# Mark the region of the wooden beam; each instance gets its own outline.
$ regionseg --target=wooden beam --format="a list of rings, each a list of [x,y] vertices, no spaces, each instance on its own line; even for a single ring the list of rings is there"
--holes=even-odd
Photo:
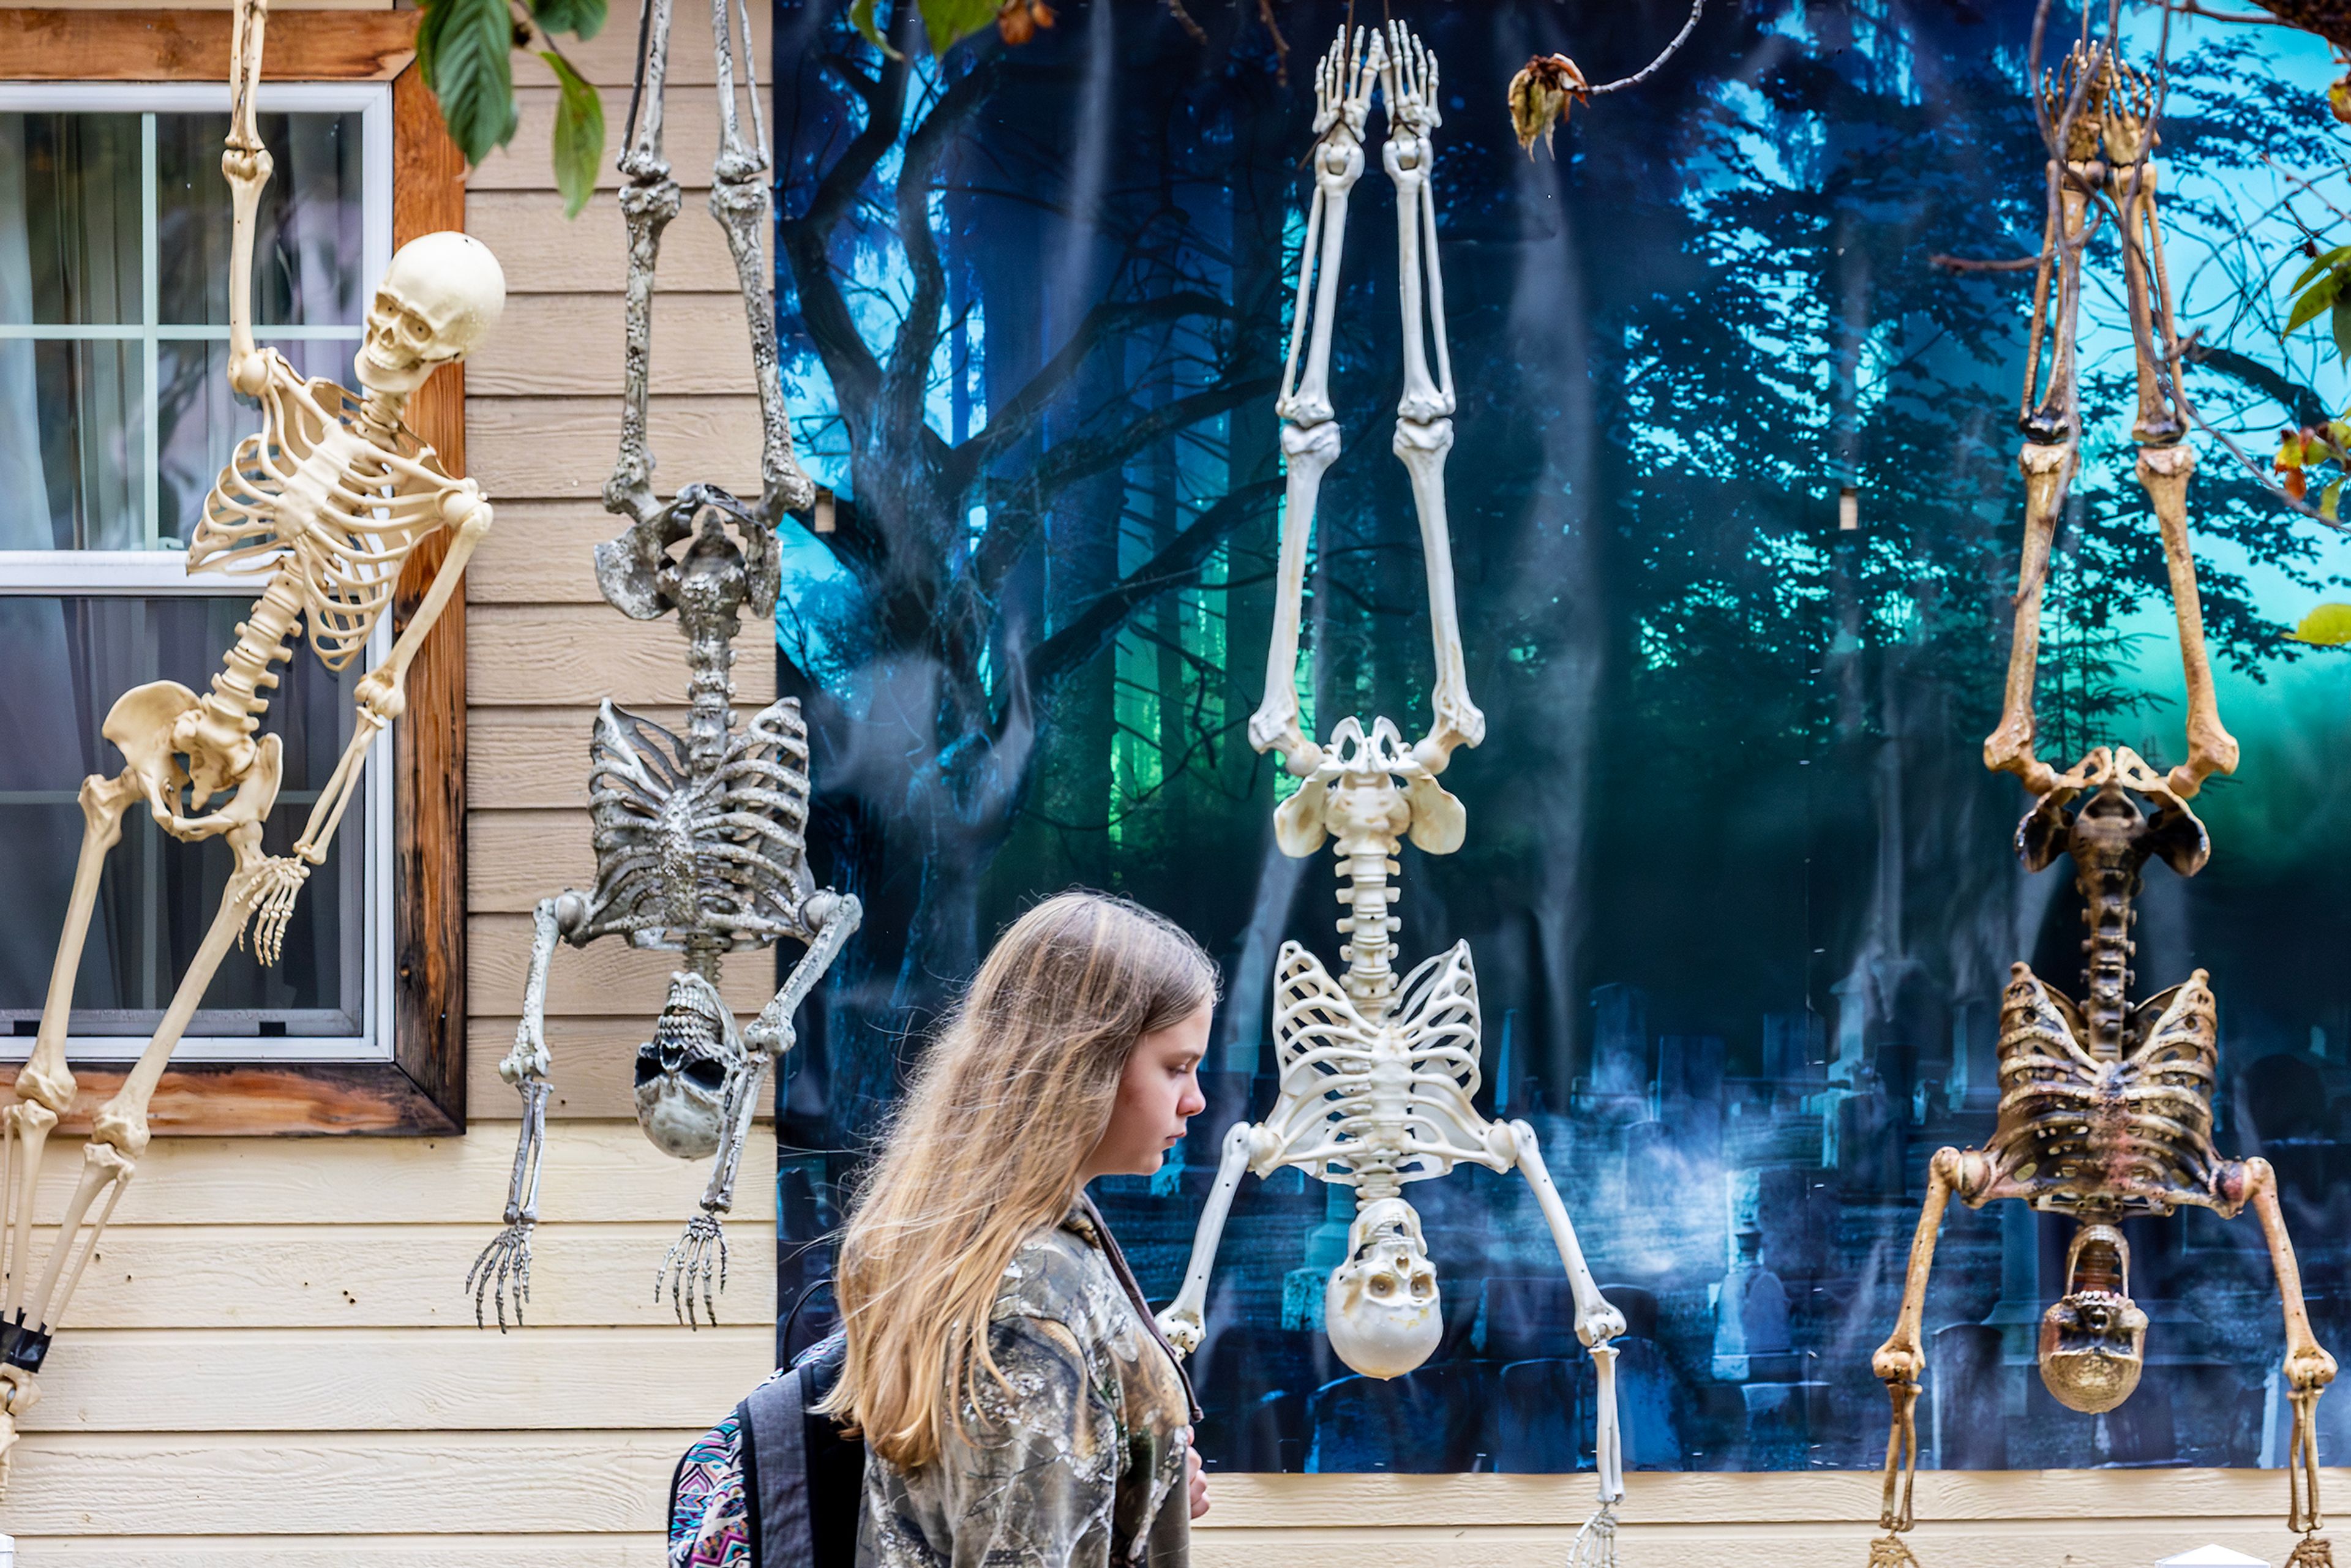
[[[24,81],[228,81],[232,16],[229,11],[0,9],[0,79]],[[340,10],[327,12],[280,11],[269,18],[264,62],[265,80],[392,79],[413,61],[418,11]]]
[[[395,1061],[440,1114],[444,1130],[463,1131],[465,1107],[465,601],[462,591],[449,601],[408,673],[405,722],[394,730]],[[465,164],[418,70],[411,68],[393,79],[393,235],[395,246],[428,232],[465,229]],[[466,473],[464,365],[452,363],[436,372],[410,401],[407,422],[416,434],[433,446],[452,476]],[[412,553],[396,591],[393,612],[395,634],[427,591],[446,554],[447,534],[435,532]]]

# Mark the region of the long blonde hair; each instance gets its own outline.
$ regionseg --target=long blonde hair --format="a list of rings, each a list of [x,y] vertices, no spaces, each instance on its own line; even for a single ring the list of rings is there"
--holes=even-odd
[[[1081,1165],[1106,1129],[1123,1071],[1141,1037],[1180,1022],[1217,998],[1217,971],[1202,949],[1173,922],[1124,900],[1077,890],[1040,902],[1006,930],[929,1050],[849,1217],[834,1280],[848,1342],[843,1373],[823,1408],[862,1430],[867,1446],[905,1469],[937,1459],[956,1403],[974,1393],[982,1369],[1002,1380],[988,1349],[991,1311],[1008,1264],[1029,1234],[1059,1222],[1080,1194]]]

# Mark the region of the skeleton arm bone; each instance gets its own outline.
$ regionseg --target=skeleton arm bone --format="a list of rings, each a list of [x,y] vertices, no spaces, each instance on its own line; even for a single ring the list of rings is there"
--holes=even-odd
[[[475,1295],[477,1326],[486,1326],[485,1312],[493,1297],[499,1328],[503,1333],[510,1298],[518,1327],[528,1298],[532,1233],[538,1220],[538,1195],[545,1146],[545,1112],[552,1092],[549,1058],[545,1040],[544,1014],[548,970],[559,936],[585,939],[590,934],[587,901],[569,889],[563,894],[539,901],[534,911],[534,941],[515,1044],[498,1066],[500,1076],[521,1093],[523,1109],[502,1231],[486,1246],[468,1272],[464,1287]]]
[[[1221,1234],[1241,1176],[1249,1166],[1258,1127],[1246,1122],[1234,1124],[1223,1139],[1218,1172],[1202,1214],[1184,1281],[1175,1300],[1155,1317],[1160,1332],[1178,1355],[1188,1355],[1198,1348],[1204,1338],[1205,1295]]]
[[[862,924],[862,904],[854,895],[821,894],[809,900],[809,912],[814,916],[818,930],[782,986],[744,1033],[745,1045],[772,1058],[790,1050],[795,1039],[790,1021],[799,1006],[825,974],[845,943]]]
[[[1873,1356],[1873,1373],[1886,1384],[1894,1411],[1885,1466],[1880,1525],[1891,1533],[1908,1530],[1913,1521],[1912,1487],[1917,1448],[1915,1410],[1925,1358],[1920,1340],[1925,1293],[1942,1217],[1953,1189],[1961,1178],[1961,1155],[1955,1148],[1940,1149],[1930,1162],[1928,1191],[1920,1214],[1908,1262],[1904,1296],[1896,1328]]]
[[[1623,1496],[1621,1437],[1617,1420],[1613,1375],[1615,1352],[1610,1342],[1625,1331],[1624,1315],[1601,1295],[1541,1153],[1539,1140],[1531,1125],[1521,1119],[1507,1124],[1519,1168],[1532,1188],[1565,1267],[1575,1303],[1577,1336],[1593,1354],[1600,1398],[1595,1430],[1595,1452],[1602,1504],[1612,1504]]]
[[[358,782],[374,738],[405,710],[404,674],[457,590],[466,562],[493,522],[493,508],[471,480],[455,482],[441,500],[443,514],[454,526],[454,536],[429,589],[397,639],[384,664],[362,677],[357,685],[360,706],[354,735],[319,798],[294,852],[295,856],[314,866],[324,862],[328,847]]]
[[[2336,1373],[2336,1362],[2316,1341],[2309,1323],[2296,1256],[2283,1220],[2273,1171],[2268,1161],[2257,1157],[2244,1163],[2244,1182],[2271,1255],[2282,1301],[2286,1344],[2283,1368],[2294,1412],[2293,1450],[2287,1460],[2290,1483],[2290,1530],[2308,1532],[2324,1527],[2323,1510],[2320,1503],[2314,1417],[2316,1402]]]

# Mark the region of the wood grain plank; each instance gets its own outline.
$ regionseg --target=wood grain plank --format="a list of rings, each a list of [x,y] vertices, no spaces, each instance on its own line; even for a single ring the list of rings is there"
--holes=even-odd
[[[393,1045],[396,1066],[416,1087],[420,1108],[438,1112],[439,1130],[462,1131],[465,1110],[465,930],[464,925],[466,695],[466,605],[462,592],[452,598],[425,634],[405,680],[407,711],[393,749],[394,815]],[[465,162],[445,131],[420,68],[402,72],[393,85],[394,154],[393,238],[396,245],[427,233],[464,228]],[[406,414],[412,429],[438,451],[448,474],[466,476],[465,366],[456,362],[435,372],[412,399]],[[421,542],[400,574],[391,612],[397,636],[438,580],[452,538],[444,529]]]
[[[293,1534],[636,1532],[659,1525],[675,1458],[703,1428],[667,1431],[620,1429],[600,1433],[383,1433],[343,1439],[68,1433],[28,1437],[17,1447],[5,1519],[8,1530],[24,1535]]]
[[[368,1537],[340,1535],[260,1537],[245,1535],[104,1537],[16,1536],[20,1561],[28,1565],[87,1565],[90,1568],[665,1568],[667,1541],[656,1531],[596,1536],[486,1534],[405,1535]]]
[[[524,295],[621,292],[626,281],[625,226],[614,201],[593,201],[573,219],[563,217],[563,198],[553,190],[481,190],[468,192],[467,230],[492,248],[507,279],[510,309]],[[664,232],[655,292],[729,292],[738,286],[723,229],[707,214],[705,193],[688,188],[683,212]],[[699,178],[705,186],[708,173],[677,169],[682,188]],[[771,238],[763,235],[763,255],[772,255]]]
[[[363,1224],[112,1225],[73,1304],[57,1364],[82,1357],[85,1334],[97,1330],[185,1328],[193,1325],[267,1331],[436,1326],[475,1333],[474,1299],[460,1289],[469,1269],[500,1224],[496,1207],[473,1214],[451,1213],[444,1224],[392,1227]],[[579,1205],[584,1194],[544,1191],[526,1334],[546,1328],[676,1328],[672,1305],[651,1298],[652,1275],[693,1209],[693,1193],[669,1219],[619,1223],[593,1222]],[[722,1324],[773,1325],[773,1270],[738,1268],[717,1301]],[[764,1248],[773,1224],[744,1201],[727,1226],[731,1245]],[[511,1150],[518,1123],[492,1121],[467,1134]],[[499,1113],[512,1116],[512,1090]]]
[[[467,389],[477,397],[605,397],[619,402],[623,374],[624,298],[616,292],[578,292],[511,298],[496,330],[466,363]],[[666,395],[756,395],[747,327],[740,293],[673,293],[658,297],[653,313],[651,384]]]
[[[597,500],[611,469],[619,433],[620,401],[609,392],[595,398],[474,399],[467,409],[473,475],[495,500]],[[663,480],[690,467],[688,477],[719,485],[739,495],[757,496],[760,428],[757,397],[672,397],[657,394],[650,402],[649,438],[656,461],[667,460]]]
[[[606,1430],[619,1411],[647,1427],[681,1427],[711,1425],[772,1368],[774,1333],[770,1323],[687,1329],[674,1322],[665,1328],[533,1328],[503,1335],[465,1327],[251,1331],[189,1328],[73,1332],[44,1367],[42,1398],[22,1423],[26,1433],[325,1433]],[[648,1295],[658,1252],[645,1269],[638,1292]]]
[[[658,1011],[679,961],[678,955],[633,949],[605,941],[581,951],[559,944],[548,972],[548,1015],[647,1016]],[[469,917],[469,941],[473,946],[473,995],[486,1010],[517,1011],[533,940],[528,915],[481,915]],[[719,989],[723,998],[739,1013],[754,1012],[772,997],[776,987],[773,955],[746,953],[726,966]]]
[[[539,900],[568,887],[581,888],[591,886],[596,873],[590,819],[585,808],[566,810],[475,811],[470,821],[468,903],[475,914],[531,914]]]
[[[546,1040],[554,1061],[554,1093],[546,1113],[551,1119],[609,1120],[634,1117],[633,1076],[635,1051],[648,1037],[653,1021],[653,1005],[641,1014],[609,1017],[568,1016],[549,1020]],[[518,1019],[495,1015],[470,1019],[469,1059],[473,1063],[468,1113],[484,1118],[510,1118],[518,1114],[518,1093],[497,1075],[496,1064],[512,1044]]]
[[[0,39],[7,40],[0,68],[8,79],[84,81],[226,81],[233,17],[224,9],[0,9]],[[387,9],[274,16],[266,33],[262,68],[264,80],[390,79],[413,59],[417,13]]]
[[[1214,1473],[1214,1529],[1330,1530],[1426,1524],[1575,1527],[1593,1506],[1591,1476],[1227,1475]],[[2283,1513],[2286,1482],[2283,1470],[2160,1469],[2085,1471],[1919,1471],[1915,1506],[1922,1534],[1933,1521],[1992,1523],[2266,1518]],[[1644,1472],[1628,1479],[1625,1522],[1767,1525],[1802,1529],[1850,1526],[1877,1517],[1880,1475],[1873,1469],[1761,1473]]]
[[[1201,1568],[1362,1568],[1366,1562],[1442,1565],[1446,1568],[1555,1568],[1568,1559],[1574,1533],[1567,1527],[1493,1527],[1474,1523],[1437,1523],[1374,1529],[1221,1530],[1215,1526],[1217,1504],[1196,1527],[1191,1562]],[[1911,1541],[1922,1562],[1980,1568],[2143,1568],[2189,1546],[2216,1542],[2270,1563],[2283,1562],[2294,1540],[2280,1525],[2221,1519],[2176,1521],[2154,1526],[2127,1521],[1980,1526],[1941,1531],[1922,1523]],[[1629,1521],[1620,1523],[1616,1544],[1622,1568],[1816,1568],[1820,1563],[1858,1564],[1865,1561],[1874,1529],[1808,1527],[1792,1536],[1756,1527],[1657,1527]]]
[[[475,606],[470,622],[468,688],[483,705],[593,709],[605,696],[628,707],[677,703],[684,685],[684,642],[674,621],[632,622],[600,603],[590,606]],[[777,653],[771,638],[738,637],[734,678],[738,719],[774,699]]]
[[[466,576],[468,603],[559,603],[605,605],[593,571],[594,549],[621,533],[624,520],[604,510],[600,500],[584,498],[559,502],[517,502],[499,505],[496,525],[485,538]]]
[[[506,1200],[513,1160],[513,1126],[492,1123],[483,1136],[381,1140],[264,1141],[224,1138],[159,1140],[148,1147],[116,1213],[115,1223],[131,1226],[480,1224],[494,1229]],[[542,1172],[543,1214],[675,1226],[693,1212],[707,1180],[707,1162],[674,1160],[647,1144],[634,1122],[573,1121],[549,1126]],[[82,1166],[78,1142],[53,1139],[38,1196],[36,1218],[53,1224]],[[772,1127],[757,1125],[744,1151],[738,1194],[768,1191],[777,1160]],[[762,1231],[772,1235],[773,1213],[756,1200],[745,1202],[728,1233],[752,1252]]]
[[[688,4],[674,7],[667,77],[672,90],[667,106],[671,122],[695,110],[715,114],[708,87],[716,78],[710,9]],[[581,43],[565,40],[564,54],[590,83],[625,89],[633,78],[636,43],[633,10],[614,6],[607,25],[593,39]],[[766,7],[751,6],[752,57],[764,93],[769,68],[770,17]],[[553,87],[556,79],[543,62],[517,55],[513,63],[517,86]],[[615,151],[622,138],[624,118],[609,117],[607,132]],[[680,88],[704,89],[698,92],[679,92]],[[737,61],[739,84],[743,61]]]
[[[554,115],[560,90],[536,60],[528,71],[519,55],[516,60],[516,102],[519,118],[516,135],[507,146],[494,151],[472,172],[470,187],[480,190],[553,190],[551,140]],[[707,186],[719,142],[716,102],[707,87],[699,91],[673,78],[664,129],[664,154],[680,183]],[[608,130],[607,155],[598,167],[598,192],[614,191],[621,183],[616,165],[629,107],[628,76],[624,72],[616,81],[597,86]],[[682,40],[673,37],[672,60],[680,59]],[[703,75],[712,75],[705,51]]]

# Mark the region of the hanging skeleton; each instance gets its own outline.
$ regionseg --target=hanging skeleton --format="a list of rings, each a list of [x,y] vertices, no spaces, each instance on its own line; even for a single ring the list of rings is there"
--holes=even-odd
[[[133,687],[112,705],[101,730],[127,762],[120,775],[87,778],[78,794],[87,827],[34,1051],[16,1078],[5,1121],[5,1299],[0,1310],[0,1465],[39,1388],[35,1381],[55,1331],[151,1136],[147,1107],[167,1064],[221,962],[251,922],[256,956],[274,964],[301,886],[325,856],[375,741],[405,707],[404,674],[457,587],[465,566],[493,518],[475,482],[455,478],[402,422],[406,401],[438,366],[462,360],[493,327],[504,306],[504,277],[486,247],[448,231],[413,239],[395,254],[371,299],[355,366],[361,393],[299,375],[277,350],[256,344],[251,308],[256,214],[273,165],[256,128],[255,95],[261,73],[266,0],[240,0],[233,22],[231,124],[222,164],[233,195],[228,379],[235,392],[259,402],[263,428],[241,441],[210,492],[186,554],[189,571],[270,568],[263,589],[204,695],[166,680]],[[155,1032],[118,1092],[94,1113],[82,1169],[44,1262],[32,1253],[34,1204],[47,1139],[76,1094],[65,1053],[73,989],[105,860],[130,810],[142,804],[163,831],[185,842],[225,837],[235,861],[220,905]],[[282,779],[281,740],[256,731],[303,626],[324,666],[340,672],[360,655],[390,604],[404,564],[420,541],[445,528],[452,538],[429,587],[382,664],[359,679],[355,730],[288,856],[263,855],[259,841]]]
[[[655,1270],[655,1300],[665,1285],[680,1321],[696,1325],[695,1290],[711,1323],[728,1260],[721,1218],[730,1210],[738,1165],[769,1066],[794,1043],[790,1019],[861,921],[859,900],[815,887],[804,852],[810,791],[807,737],[796,699],[778,700],[734,730],[731,646],[746,607],[761,625],[772,615],[780,583],[776,524],[815,495],[795,460],[780,386],[773,299],[760,249],[769,219],[768,167],[743,14],[751,140],[740,135],[727,0],[712,0],[720,136],[709,204],[737,262],[762,413],[761,498],[750,508],[714,485],[690,484],[669,504],[653,495],[647,427],[652,293],[662,231],[682,204],[661,145],[671,0],[647,0],[620,201],[629,231],[624,414],[619,457],[603,496],[607,509],[632,519],[622,534],[596,549],[598,584],[612,606],[641,621],[675,612],[687,645],[688,715],[684,737],[603,702],[590,745],[590,800],[598,875],[591,892],[569,890],[538,904],[522,1019],[500,1074],[520,1091],[525,1109],[502,1230],[467,1274],[480,1323],[494,1305],[500,1328],[528,1302],[550,1069],[544,1023],[547,969],[558,938],[578,947],[613,934],[640,947],[684,954],[650,1040],[637,1052],[634,1097],[640,1125],[655,1146],[681,1160],[716,1156],[700,1209]],[[716,987],[725,953],[768,950],[780,937],[804,944],[805,952],[754,1023],[739,1031]]]
[[[1414,1370],[1436,1348],[1444,1321],[1421,1220],[1401,1189],[1468,1163],[1526,1176],[1555,1239],[1576,1300],[1576,1329],[1598,1366],[1597,1456],[1602,1507],[1577,1543],[1579,1562],[1613,1562],[1614,1507],[1623,1490],[1610,1342],[1625,1325],[1596,1288],[1529,1123],[1489,1123],[1472,1105],[1480,1083],[1479,1002],[1467,942],[1398,976],[1393,968],[1396,857],[1406,839],[1427,853],[1451,853],[1464,840],[1464,808],[1437,781],[1457,747],[1479,744],[1485,720],[1469,697],[1456,610],[1443,481],[1454,407],[1432,188],[1438,64],[1404,25],[1386,29],[1342,34],[1318,68],[1314,193],[1301,263],[1293,331],[1278,413],[1287,465],[1287,507],[1265,697],[1249,727],[1254,747],[1278,752],[1301,785],[1275,811],[1276,840],[1286,854],[1304,858],[1332,840],[1342,887],[1344,975],[1335,980],[1303,946],[1286,942],[1279,953],[1273,1021],[1280,1087],[1267,1118],[1230,1128],[1180,1293],[1158,1321],[1172,1343],[1187,1354],[1201,1343],[1207,1284],[1227,1216],[1244,1169],[1263,1178],[1288,1167],[1357,1192],[1346,1255],[1325,1286],[1325,1329],[1339,1357],[1364,1375],[1390,1379]],[[1389,718],[1341,720],[1324,747],[1302,733],[1295,674],[1308,545],[1320,484],[1342,444],[1327,388],[1349,193],[1364,168],[1364,135],[1374,82],[1384,95],[1389,129],[1381,157],[1398,193],[1405,384],[1393,445],[1409,473],[1427,572],[1437,674],[1430,733],[1408,746]]]
[[[2076,1219],[2064,1296],[2044,1314],[2037,1343],[2042,1379],[2059,1402],[2085,1413],[2112,1410],[2130,1396],[2143,1368],[2147,1318],[2128,1297],[2128,1250],[2118,1224],[2196,1205],[2231,1218],[2250,1203],[2262,1225],[2283,1303],[2284,1377],[2293,1410],[2288,1525],[2304,1535],[2291,1560],[2301,1568],[2331,1562],[2318,1500],[2314,1407],[2336,1364],[2313,1337],[2270,1164],[2221,1158],[2210,1137],[2218,1048],[2215,1001],[2205,971],[2139,1002],[2130,1001],[2133,904],[2148,858],[2193,876],[2210,853],[2205,830],[2187,804],[2211,774],[2233,771],[2239,748],[2218,717],[2187,531],[2185,493],[2194,460],[2172,371],[2179,360],[2157,212],[2151,90],[2105,47],[2076,48],[2043,93],[2052,214],[2039,269],[2021,423],[2027,514],[2003,717],[1984,746],[1987,767],[2016,775],[2035,800],[2015,835],[2021,861],[2032,872],[2071,855],[2087,932],[2083,998],[2067,998],[2018,962],[2002,998],[1997,1127],[1983,1150],[1940,1149],[1933,1158],[1896,1327],[1873,1358],[1894,1408],[1874,1565],[1913,1564],[1902,1535],[1910,1529],[1924,1299],[1940,1219],[1951,1196],[1973,1207],[2007,1197]],[[2057,520],[2076,464],[2080,427],[2075,350],[2081,256],[2094,206],[2112,219],[2120,241],[2137,369],[2137,472],[2157,515],[2172,590],[2188,693],[2187,760],[2160,774],[2126,747],[2098,747],[2064,774],[2036,757],[2033,706],[2042,594]]]

